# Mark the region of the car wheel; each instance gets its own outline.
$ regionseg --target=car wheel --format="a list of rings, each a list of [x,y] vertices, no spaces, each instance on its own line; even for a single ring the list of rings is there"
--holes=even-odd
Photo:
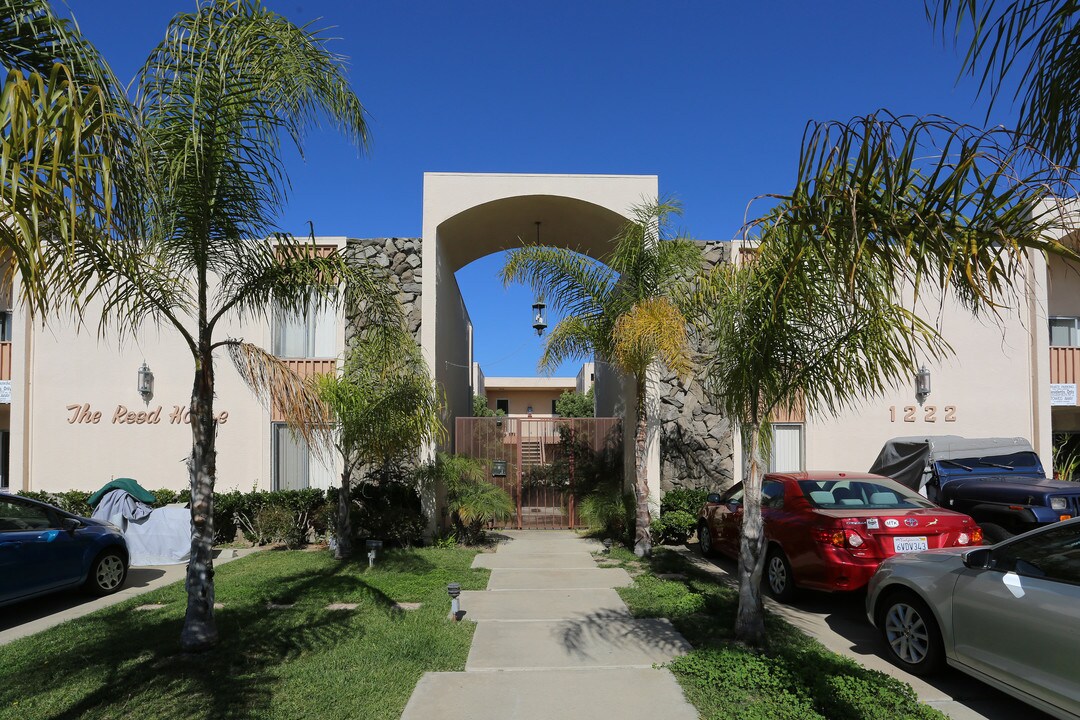
[[[87,592],[97,595],[106,595],[116,592],[123,586],[128,569],[126,560],[119,552],[112,550],[106,550],[97,556],[92,564],[86,583]]]
[[[699,547],[703,556],[710,557],[715,554],[715,550],[713,546],[711,535],[707,523],[699,523],[697,531]]]
[[[765,579],[770,593],[778,602],[789,602],[795,597],[796,589],[793,580],[793,575],[790,564],[784,552],[774,547],[769,550],[766,560],[765,569]]]
[[[944,658],[942,636],[934,616],[924,602],[910,592],[894,593],[886,599],[880,617],[879,627],[886,642],[892,661],[914,675],[928,675],[941,668]]]
[[[981,523],[980,528],[982,529],[985,542],[989,544],[996,544],[1012,537],[1014,535],[1001,526],[996,524],[988,523]]]

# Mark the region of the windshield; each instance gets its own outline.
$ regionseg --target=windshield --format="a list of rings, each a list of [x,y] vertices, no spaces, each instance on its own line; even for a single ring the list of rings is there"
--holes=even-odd
[[[995,470],[1032,472],[1039,472],[1039,462],[1037,457],[1033,452],[1025,451],[1004,455],[975,456],[937,461],[939,470],[948,474],[985,473]]]
[[[812,507],[824,509],[895,509],[932,508],[936,506],[925,498],[915,493],[894,481],[882,479],[853,479],[849,480],[803,480],[798,483],[800,488]]]

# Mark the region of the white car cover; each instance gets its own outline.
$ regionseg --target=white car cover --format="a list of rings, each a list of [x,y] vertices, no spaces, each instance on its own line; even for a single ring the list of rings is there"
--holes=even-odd
[[[129,555],[129,565],[134,567],[185,563],[189,560],[191,535],[191,523],[190,510],[180,507],[166,507],[154,509],[134,498],[125,490],[115,489],[103,496],[94,510],[92,518],[110,522],[121,529],[127,542]]]

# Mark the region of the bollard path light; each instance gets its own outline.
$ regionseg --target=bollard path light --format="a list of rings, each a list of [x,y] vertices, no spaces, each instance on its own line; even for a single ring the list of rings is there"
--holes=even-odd
[[[459,606],[460,584],[456,582],[448,584],[447,591],[451,599],[451,611],[448,617],[456,621],[460,620],[459,611]]]
[[[383,541],[379,540],[366,540],[366,546],[368,553],[369,567],[373,567],[376,557],[377,551],[382,549],[383,545]]]
[[[613,542],[611,538],[604,538],[603,541],[604,551],[602,551],[606,554],[610,553]]]

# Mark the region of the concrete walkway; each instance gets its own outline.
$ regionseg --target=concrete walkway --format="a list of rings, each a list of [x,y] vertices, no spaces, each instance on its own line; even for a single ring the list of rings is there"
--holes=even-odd
[[[511,531],[496,553],[478,554],[472,566],[492,569],[487,590],[461,594],[461,608],[477,626],[464,673],[427,673],[422,677],[405,709],[402,720],[547,720],[553,716],[568,720],[593,720],[608,717],[624,720],[697,720],[697,712],[685,699],[672,673],[652,667],[689,651],[689,645],[666,619],[633,619],[614,588],[632,584],[624,569],[598,568],[590,553],[600,545],[568,531]]]

